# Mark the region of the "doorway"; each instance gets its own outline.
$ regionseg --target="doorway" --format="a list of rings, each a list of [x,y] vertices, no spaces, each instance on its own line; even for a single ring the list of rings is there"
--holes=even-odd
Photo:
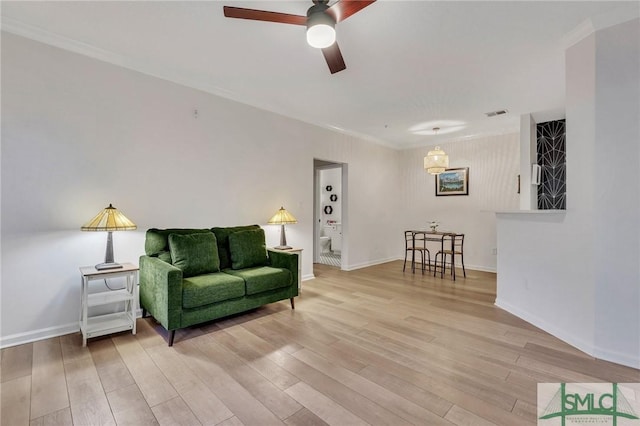
[[[314,263],[324,264],[342,269],[345,264],[346,252],[346,199],[346,179],[347,165],[343,163],[314,159],[314,251],[313,255]]]

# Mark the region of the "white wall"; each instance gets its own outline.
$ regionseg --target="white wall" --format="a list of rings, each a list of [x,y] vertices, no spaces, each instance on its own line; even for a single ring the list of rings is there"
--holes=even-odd
[[[498,218],[498,295],[496,304],[597,357],[640,368],[640,271],[638,267],[640,256],[640,192],[637,172],[640,168],[640,20],[634,20],[598,31],[566,50],[566,85],[567,213],[543,213],[501,214]]]
[[[492,249],[497,248],[495,211],[517,209],[519,205],[517,190],[517,176],[519,172],[519,141],[518,134],[507,134],[439,144],[450,157],[450,168],[469,167],[469,196],[435,196],[435,176],[426,173],[423,167],[423,158],[433,146],[403,151],[401,157],[403,202],[401,215],[404,229],[428,229],[428,223],[433,220],[440,223],[439,230],[450,230],[465,234],[465,268],[492,271],[496,271],[496,257]],[[398,244],[402,247],[402,238],[396,238]]]
[[[397,249],[387,243],[400,233],[390,207],[401,200],[395,189],[400,186],[399,155],[396,151],[214,96],[2,32],[2,153],[1,186],[2,346],[77,330],[80,293],[79,266],[95,264],[104,260],[106,233],[80,232],[80,226],[111,202],[138,225],[138,231],[114,233],[115,260],[136,262],[144,250],[144,231],[151,227],[207,227],[257,223],[262,225],[283,204],[300,222],[287,228],[288,243],[303,248],[303,276],[312,277],[313,223],[313,157],[348,163],[349,179],[348,212],[354,219],[350,228],[348,268],[369,265],[398,257]],[[268,245],[278,245],[279,227],[266,226]]]

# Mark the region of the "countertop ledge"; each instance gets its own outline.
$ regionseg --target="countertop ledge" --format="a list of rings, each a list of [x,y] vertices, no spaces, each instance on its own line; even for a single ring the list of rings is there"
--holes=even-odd
[[[564,214],[568,211],[566,210],[510,210],[506,211],[495,211],[496,214]]]

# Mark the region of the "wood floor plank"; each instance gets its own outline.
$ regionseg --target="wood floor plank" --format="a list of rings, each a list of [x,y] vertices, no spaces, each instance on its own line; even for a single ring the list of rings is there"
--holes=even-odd
[[[239,357],[223,346],[217,343],[217,339],[212,336],[208,342],[207,349],[207,353],[211,360],[217,364],[222,368],[236,381],[247,390],[259,401],[272,412],[277,415],[280,419],[284,420],[302,408],[296,401],[283,392],[277,387],[249,366]]]
[[[499,402],[500,406],[493,405],[490,400],[499,398],[495,395],[490,398],[485,398],[488,396],[477,392],[467,386],[461,386],[457,381],[444,378],[437,379],[428,374],[426,370],[416,370],[386,358],[369,354],[366,350],[351,342],[343,341],[339,343],[346,348],[350,348],[354,356],[367,357],[381,370],[426,391],[436,394],[443,399],[475,413],[481,413],[481,416],[499,424],[529,424],[511,413],[512,405],[505,406],[504,401]],[[530,424],[535,424],[535,419],[528,419]],[[498,389],[493,392],[500,393],[502,389]]]
[[[190,361],[189,366],[195,374],[199,375],[214,394],[246,425],[270,424],[275,425],[284,423],[232,377],[221,367],[211,360],[211,355],[215,353],[215,348],[211,348],[212,344],[208,338],[204,337],[181,342],[176,345],[176,350],[189,357]]]
[[[460,407],[455,404],[449,411],[446,415],[445,418],[452,423],[459,426],[495,426],[495,423],[490,422]]]
[[[374,424],[381,424],[396,425],[411,424],[402,418],[383,407],[373,402],[364,396],[318,370],[299,360],[293,356],[279,351],[275,351],[270,356],[284,368],[297,376],[303,381],[333,400],[338,402],[344,407],[357,416],[365,420]]]
[[[190,425],[195,426],[201,424],[188,406],[182,398],[178,397],[163,403],[159,404],[152,408],[152,411],[158,421],[160,426],[167,426]]]
[[[68,389],[72,417],[77,424],[89,424],[106,425],[115,423],[110,407],[92,358],[90,356],[80,355],[79,351],[75,353],[70,362],[65,363],[65,373]],[[89,354],[85,346],[84,350]]]
[[[202,425],[215,425],[234,416],[233,414],[224,404],[207,386],[200,377],[190,369],[188,365],[191,354],[185,351],[181,352],[165,345],[149,347],[147,351],[154,362],[163,373]],[[182,348],[182,344],[175,347]]]
[[[400,417],[413,424],[427,423],[431,425],[447,424],[442,418],[426,409],[367,379],[346,369],[336,366],[329,361],[323,358],[307,349],[296,352],[293,356],[309,365],[367,398]]]
[[[62,353],[59,338],[52,338],[33,343],[33,364],[31,382],[31,411],[30,418],[34,419],[59,410],[65,408],[69,407],[68,391],[62,357]]]
[[[128,334],[119,336],[113,338],[116,348],[145,398],[149,406],[153,406],[169,400],[175,398],[178,394],[166,378],[154,363],[146,352],[133,335]]]
[[[107,394],[108,399],[114,416],[118,425],[135,425],[137,426],[158,425],[158,422],[150,408],[143,394],[135,383],[134,384],[123,388],[119,388]]]
[[[245,426],[238,418],[234,416],[218,424],[217,426]]]
[[[66,408],[61,410],[60,410],[32,420],[31,419],[30,426],[73,426],[73,420],[70,408]]]
[[[13,380],[20,377],[29,376],[32,374],[33,351],[33,343],[27,343],[29,344],[20,345],[2,349],[0,352],[1,356],[0,369],[0,383]]]
[[[24,425],[29,424],[30,412],[31,376],[22,376],[9,381],[3,382],[0,386],[0,425]]]
[[[369,424],[345,408],[303,382],[300,382],[286,390],[288,394],[329,425],[336,425],[365,426]]]
[[[267,358],[260,346],[260,342],[247,330],[241,326],[235,326],[221,330],[216,335],[216,341],[223,345],[245,361],[250,366],[279,388],[283,391],[299,381],[297,377],[289,373]]]
[[[264,327],[278,330],[279,334],[286,337],[291,341],[299,343],[304,348],[309,348],[317,352],[328,356],[341,355],[331,344],[336,342],[338,338],[325,339],[324,344],[321,340],[316,340],[312,337],[317,334],[312,331],[320,329],[323,334],[328,334],[328,330],[319,322],[308,321],[299,323],[297,327],[291,327],[283,326],[283,321],[271,321],[273,322],[260,324]],[[348,356],[335,356],[334,358],[340,365],[353,371],[357,371],[365,367],[365,365]]]
[[[423,389],[386,372],[379,368],[374,366],[369,366],[359,372],[361,376],[385,388],[394,393],[407,399],[443,418],[452,406],[452,403],[429,391]]]
[[[303,408],[285,420],[286,426],[327,426],[328,424],[319,417],[306,408]]]
[[[116,349],[112,339],[106,338],[107,339],[95,340],[88,346],[103,388],[106,393],[110,392],[114,390],[128,386],[136,382],[130,373],[120,355]]]

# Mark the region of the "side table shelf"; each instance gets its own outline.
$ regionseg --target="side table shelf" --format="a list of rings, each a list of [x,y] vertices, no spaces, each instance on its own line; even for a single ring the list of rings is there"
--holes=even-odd
[[[137,287],[138,267],[129,263],[124,263],[122,268],[103,270],[96,270],[94,266],[80,267],[82,277],[80,323],[80,328],[83,338],[83,346],[85,346],[88,338],[100,336],[126,330],[132,330],[132,334],[136,334]],[[89,293],[89,285],[91,281],[108,279],[124,277],[126,281],[126,287],[122,289]],[[92,315],[88,312],[90,307],[119,303],[124,301],[124,309],[120,312],[98,315]]]

